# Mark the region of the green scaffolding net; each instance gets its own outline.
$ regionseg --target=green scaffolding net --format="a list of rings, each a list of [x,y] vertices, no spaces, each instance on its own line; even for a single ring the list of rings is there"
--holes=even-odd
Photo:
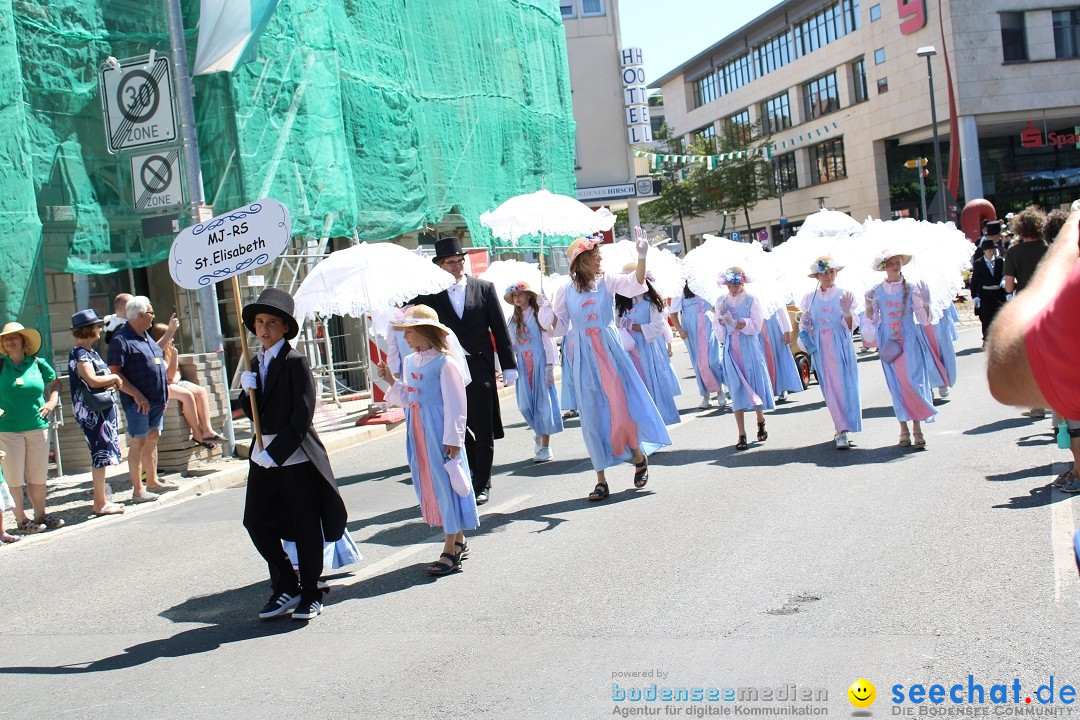
[[[564,33],[558,2],[549,0],[283,0],[258,43],[254,59],[231,73],[196,78],[196,113],[205,197],[220,212],[268,196],[284,202],[292,211],[295,235],[388,239],[458,214],[478,247],[496,244],[477,218],[513,195],[541,188],[573,195],[573,122]],[[0,0],[0,63],[11,70],[0,77],[0,162],[12,170],[0,178],[0,316],[47,323],[47,303],[42,303],[43,270],[94,274],[146,266],[165,260],[172,237],[144,237],[141,215],[133,209],[130,157],[107,153],[97,79],[105,57],[134,57],[169,49],[164,3],[129,0]],[[183,0],[189,58],[194,55],[199,10],[197,0]]]

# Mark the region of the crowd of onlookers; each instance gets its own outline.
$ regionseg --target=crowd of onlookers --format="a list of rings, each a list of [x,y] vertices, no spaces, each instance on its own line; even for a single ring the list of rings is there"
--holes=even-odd
[[[122,293],[114,299],[115,314],[101,319],[93,309],[80,310],[71,317],[71,329],[75,342],[68,359],[70,410],[84,433],[91,459],[93,496],[92,513],[96,516],[121,514],[125,507],[106,496],[105,468],[120,463],[119,412],[123,410],[128,438],[128,468],[133,490],[132,503],[155,502],[161,493],[177,489],[178,485],[158,478],[158,442],[169,400],[178,401],[196,444],[212,449],[221,438],[210,426],[209,397],[205,388],[181,378],[173,337],[180,325],[175,313],[167,324],[155,323],[155,312],[149,298]],[[63,526],[64,520],[46,511],[46,482],[49,460],[49,418],[60,402],[62,384],[51,364],[37,355],[42,345],[40,331],[11,321],[0,333],[0,545],[20,539],[3,528],[2,511],[13,510],[20,536]],[[24,489],[32,510],[32,517],[25,508]],[[105,329],[104,357],[98,352]]]

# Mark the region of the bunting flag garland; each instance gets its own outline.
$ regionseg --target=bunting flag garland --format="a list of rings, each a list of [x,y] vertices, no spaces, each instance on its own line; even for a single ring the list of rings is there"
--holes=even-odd
[[[655,170],[662,163],[704,164],[707,169],[716,169],[719,164],[760,154],[764,155],[766,159],[771,159],[776,151],[791,148],[826,135],[838,129],[837,122],[831,122],[819,128],[810,129],[784,140],[766,145],[749,148],[745,150],[714,155],[684,155],[651,153],[646,151],[634,150],[634,156],[648,158],[651,168]]]

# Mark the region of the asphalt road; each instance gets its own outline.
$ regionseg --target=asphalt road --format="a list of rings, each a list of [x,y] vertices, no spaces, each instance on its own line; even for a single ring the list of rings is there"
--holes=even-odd
[[[1075,523],[1072,497],[1050,489],[1055,464],[1066,458],[1052,443],[1049,420],[1034,422],[992,401],[986,390],[977,330],[967,329],[959,341],[960,382],[927,432],[927,450],[896,448],[898,432],[877,359],[862,359],[865,428],[847,453],[833,449],[831,424],[816,384],[768,416],[769,440],[738,454],[733,416],[699,409],[684,350],[675,354],[684,385],[682,424],[670,429],[675,445],[654,456],[649,487],[634,492],[630,465],[609,472],[613,496],[601,505],[584,501],[594,481],[576,424],[554,439],[555,460],[542,466],[531,463],[532,437],[510,400],[503,403],[509,436],[497,444],[495,486],[463,573],[433,581],[422,570],[438,556],[440,535],[420,521],[399,431],[332,456],[364,561],[333,576],[325,614],[310,624],[254,619],[268,594],[266,571],[240,524],[244,489],[225,490],[22,547],[0,548],[0,579],[5,589],[0,624],[0,717],[121,718],[285,717],[350,718],[601,718],[647,712],[688,717],[796,707],[818,715],[851,715],[847,686],[864,676],[878,687],[873,716],[895,715],[892,686],[965,684],[1021,683],[1020,704],[1054,674],[1056,686],[1080,683],[1077,653],[1080,589],[1068,542]],[[648,692],[702,687],[703,701],[633,701],[634,690]]]

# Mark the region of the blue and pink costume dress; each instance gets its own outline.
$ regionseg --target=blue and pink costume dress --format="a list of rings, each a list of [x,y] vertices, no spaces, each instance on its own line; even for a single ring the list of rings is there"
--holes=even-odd
[[[861,390],[857,360],[852,333],[844,320],[852,315],[845,313],[844,306],[850,310],[854,305],[854,295],[850,292],[834,286],[826,290],[818,289],[804,297],[798,304],[804,315],[803,324],[812,341],[813,351],[808,350],[826,404],[837,432],[859,432],[862,428],[861,405]]]
[[[563,431],[563,424],[556,387],[547,385],[546,366],[556,363],[557,351],[551,335],[541,330],[534,312],[531,307],[522,311],[523,327],[519,328],[512,318],[508,323],[508,330],[515,355],[519,376],[515,387],[518,407],[525,420],[535,435],[551,435]]]
[[[944,385],[948,387],[955,386],[957,378],[955,341],[958,337],[956,323],[959,319],[954,306],[950,304],[945,310],[939,321],[929,326],[922,326],[938,373],[945,381]],[[924,292],[923,298],[925,303],[929,303],[929,299]]]
[[[441,526],[445,535],[452,535],[461,531],[475,529],[479,524],[474,492],[470,489],[468,497],[455,494],[444,466],[443,451],[447,445],[463,448],[466,424],[466,398],[463,377],[450,357],[435,350],[412,353],[404,359],[404,372],[386,394],[388,401],[404,408],[407,428],[406,443],[407,458],[423,519],[431,526]],[[467,458],[462,450],[460,457],[468,473]]]
[[[720,349],[720,345],[707,314],[711,308],[706,300],[694,294],[691,298],[677,298],[672,300],[672,312],[678,312],[681,327],[688,334],[685,341],[692,365],[696,375],[698,389],[702,397],[722,392],[723,374]]]
[[[801,378],[789,345],[783,339],[783,333],[792,331],[790,320],[786,306],[782,306],[772,315],[765,319],[763,329],[759,336],[763,344],[763,350],[773,387],[774,393],[778,395],[782,392],[799,392],[803,390]]]
[[[724,341],[723,364],[723,375],[730,391],[733,411],[743,411],[759,409],[768,410],[775,408],[774,392],[761,340],[756,336],[762,332],[764,321],[761,302],[744,290],[736,296],[727,295],[718,300],[715,308],[714,327],[718,336]],[[725,313],[731,313],[732,325],[726,325],[722,319]],[[740,321],[745,321],[745,326],[741,330],[734,327]]]
[[[944,381],[938,371],[926,338],[927,334],[916,320],[916,315],[925,317],[925,309],[919,287],[909,283],[905,294],[903,281],[893,282],[886,280],[868,292],[865,334],[874,333],[878,348],[888,339],[894,339],[901,343],[904,351],[891,364],[882,359],[881,363],[892,399],[895,415],[900,422],[916,421],[932,422],[936,412],[932,400],[932,388],[944,386]],[[873,315],[868,311],[872,305]]]
[[[602,275],[597,277],[591,290],[582,293],[572,282],[558,291],[552,309],[559,321],[554,333],[566,333],[564,344],[565,369],[575,390],[583,437],[594,469],[598,471],[632,459],[634,446],[647,455],[671,443],[665,424],[629,356],[623,348],[615,326],[614,293],[631,297],[645,290],[645,286],[638,283],[634,274]]]
[[[629,351],[631,359],[666,425],[679,424],[680,416],[673,397],[681,394],[681,388],[667,352],[667,324],[665,312],[658,309],[642,294],[633,298],[633,307],[618,321],[623,323],[634,340],[635,348]],[[633,324],[639,325],[640,330],[630,329]]]

